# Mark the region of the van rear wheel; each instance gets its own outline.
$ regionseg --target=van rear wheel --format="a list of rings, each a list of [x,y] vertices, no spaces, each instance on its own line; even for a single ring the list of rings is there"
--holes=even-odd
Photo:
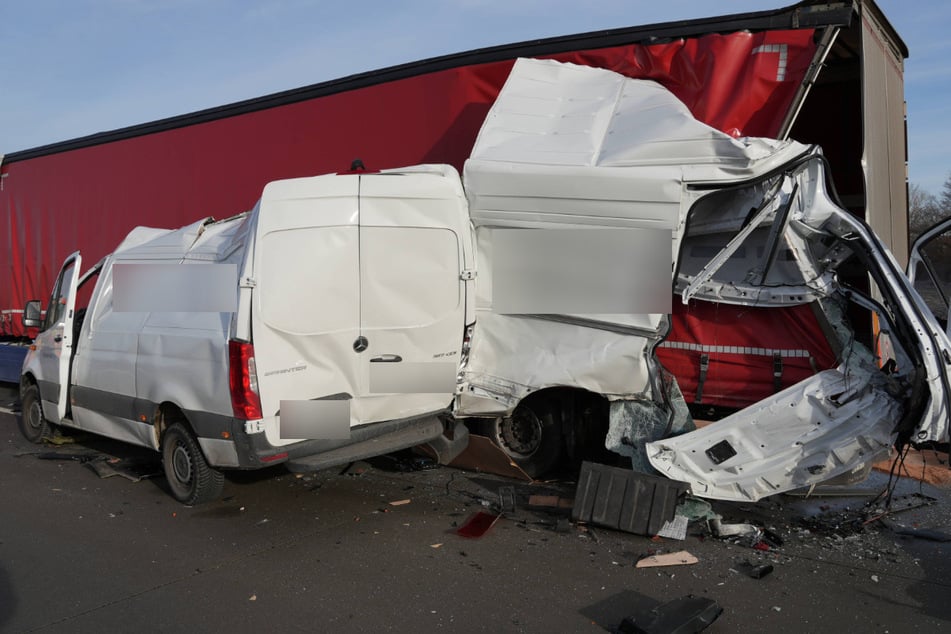
[[[224,478],[221,472],[209,466],[196,439],[183,423],[174,423],[165,430],[161,444],[163,468],[173,496],[180,502],[187,505],[196,505],[215,500],[221,496],[223,490]]]
[[[560,462],[563,451],[562,416],[557,404],[541,400],[533,400],[520,403],[510,417],[496,419],[492,428],[492,439],[507,455],[513,461],[532,478],[538,478],[550,471]]]
[[[18,420],[19,427],[24,437],[32,443],[41,443],[43,439],[51,436],[51,426],[45,417],[42,408],[39,389],[36,384],[30,384],[22,390],[20,398],[21,402],[21,414]]]

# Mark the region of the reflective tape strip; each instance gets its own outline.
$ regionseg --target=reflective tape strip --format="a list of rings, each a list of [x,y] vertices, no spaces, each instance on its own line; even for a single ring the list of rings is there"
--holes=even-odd
[[[808,350],[786,349],[779,349],[733,346],[723,346],[709,345],[681,342],[666,341],[661,343],[661,347],[672,349],[694,351],[709,354],[736,354],[740,355],[794,358],[808,358],[812,355]]]

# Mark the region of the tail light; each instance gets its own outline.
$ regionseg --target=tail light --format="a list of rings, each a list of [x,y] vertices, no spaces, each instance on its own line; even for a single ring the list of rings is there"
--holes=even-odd
[[[252,420],[264,418],[259,395],[253,345],[249,343],[229,340],[229,376],[230,390],[234,417],[245,420]]]

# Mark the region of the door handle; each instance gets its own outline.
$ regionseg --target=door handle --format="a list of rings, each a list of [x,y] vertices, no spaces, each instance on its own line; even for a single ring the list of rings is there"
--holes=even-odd
[[[370,359],[370,363],[396,363],[402,361],[402,357],[398,355],[392,354],[384,354]]]

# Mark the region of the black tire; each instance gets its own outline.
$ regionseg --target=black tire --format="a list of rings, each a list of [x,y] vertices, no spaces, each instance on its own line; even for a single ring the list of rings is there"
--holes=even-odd
[[[162,437],[161,448],[163,467],[172,495],[180,502],[187,505],[196,505],[219,499],[222,493],[224,482],[223,473],[209,466],[195,437],[182,423],[174,423],[167,428]]]
[[[492,438],[508,457],[532,478],[538,478],[549,472],[560,462],[564,447],[561,411],[558,406],[558,401],[526,400],[519,404],[510,417],[497,419],[492,426]]]
[[[21,414],[18,419],[18,424],[21,432],[26,439],[33,443],[42,443],[44,439],[50,438],[52,434],[51,424],[45,418],[42,408],[40,393],[37,385],[31,383],[22,389],[20,397],[21,403]]]

